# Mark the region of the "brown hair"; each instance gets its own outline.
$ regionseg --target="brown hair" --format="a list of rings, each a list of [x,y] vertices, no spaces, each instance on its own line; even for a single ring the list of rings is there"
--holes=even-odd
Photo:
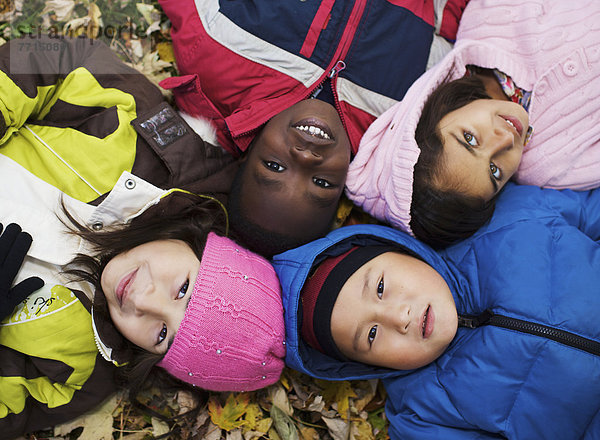
[[[75,279],[91,283],[95,287],[94,313],[99,313],[111,336],[118,335],[117,347],[128,363],[117,369],[117,379],[120,384],[129,388],[132,401],[143,388],[152,385],[162,385],[162,387],[189,386],[168,375],[163,369],[153,367],[162,359],[162,355],[150,353],[136,346],[121,336],[112,323],[106,304],[100,281],[102,272],[109,261],[116,256],[145,243],[153,241],[174,239],[183,241],[189,245],[197,257],[201,260],[208,233],[212,231],[220,235],[226,235],[228,226],[227,213],[222,204],[212,197],[200,196],[180,191],[174,191],[128,224],[97,231],[76,220],[66,209],[63,203],[64,222],[71,231],[86,241],[91,249],[91,254],[79,254],[66,266],[65,273]]]
[[[469,237],[491,218],[494,210],[496,196],[488,202],[479,198],[465,195],[458,186],[451,188],[441,189],[435,184],[443,165],[442,159],[443,145],[438,128],[439,121],[449,113],[479,99],[490,99],[481,80],[476,76],[471,76],[444,83],[431,94],[425,104],[415,134],[415,139],[421,151],[414,169],[413,193],[411,204],[411,228],[416,237],[435,248],[442,248],[462,239]]]

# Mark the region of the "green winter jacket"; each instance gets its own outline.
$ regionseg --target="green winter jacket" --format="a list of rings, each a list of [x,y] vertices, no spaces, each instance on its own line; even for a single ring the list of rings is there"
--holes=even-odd
[[[104,43],[87,39],[25,38],[11,41],[0,48],[0,222],[6,225],[14,221],[33,236],[33,244],[15,282],[33,275],[40,276],[46,284],[17,307],[13,314],[0,323],[0,437],[9,439],[30,431],[52,426],[77,416],[97,405],[115,390],[113,364],[102,359],[94,338],[89,307],[93,293],[89,284],[68,283],[60,270],[79,252],[86,252],[85,244],[78,238],[67,234],[57,215],[62,200],[71,214],[96,229],[129,221],[170,193],[163,188],[179,187],[195,192],[211,192],[223,201],[237,164],[222,149],[204,142],[183,118],[169,106],[159,89],[138,72],[122,63]]]

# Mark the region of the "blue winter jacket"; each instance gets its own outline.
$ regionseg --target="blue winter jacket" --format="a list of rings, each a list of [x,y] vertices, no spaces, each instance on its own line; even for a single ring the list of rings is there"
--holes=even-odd
[[[326,237],[274,257],[274,263],[282,284],[287,336],[287,362],[292,368],[316,377],[335,380],[379,377],[388,391],[386,409],[392,439],[468,439],[473,438],[548,439],[600,439],[600,320],[595,316],[600,310],[600,195],[598,190],[587,192],[559,191],[509,184],[498,201],[495,215],[489,223],[469,239],[438,254],[404,233],[383,226],[359,225],[337,229]],[[351,245],[389,240],[411,250],[440,273],[452,292],[459,315],[459,326],[456,336],[444,354],[431,364],[416,370],[400,371],[335,360],[313,349],[300,340],[299,293],[312,266],[326,256],[339,254]]]

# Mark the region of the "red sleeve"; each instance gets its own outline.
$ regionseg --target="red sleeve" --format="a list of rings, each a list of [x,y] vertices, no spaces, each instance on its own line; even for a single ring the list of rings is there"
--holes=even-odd
[[[441,19],[441,25],[439,28],[439,35],[453,42],[455,41],[458,28],[463,12],[469,0],[447,0],[447,1],[443,9],[443,13]]]

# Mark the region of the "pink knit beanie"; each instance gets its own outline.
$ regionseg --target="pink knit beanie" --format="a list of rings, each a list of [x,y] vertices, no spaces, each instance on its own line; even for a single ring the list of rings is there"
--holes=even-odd
[[[218,391],[250,391],[270,385],[278,380],[284,366],[285,346],[285,330],[279,281],[273,268],[266,259],[241,247],[230,239],[209,233],[205,247],[200,268],[186,312],[172,344],[164,358],[158,364],[175,377],[204,389]]]

